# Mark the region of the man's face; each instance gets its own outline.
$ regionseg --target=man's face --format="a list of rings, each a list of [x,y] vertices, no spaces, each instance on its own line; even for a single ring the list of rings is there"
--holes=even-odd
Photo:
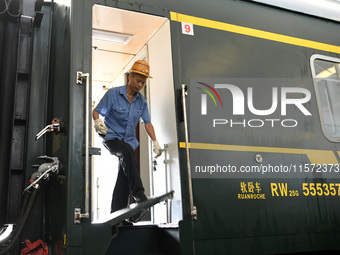
[[[148,77],[138,74],[134,73],[129,75],[129,81],[128,86],[135,92],[139,92],[145,85],[146,81]]]

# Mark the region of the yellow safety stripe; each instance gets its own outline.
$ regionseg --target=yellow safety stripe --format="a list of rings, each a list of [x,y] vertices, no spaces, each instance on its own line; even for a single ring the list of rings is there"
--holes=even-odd
[[[189,143],[189,148],[192,149],[215,150],[229,151],[248,152],[254,152],[261,153],[259,152],[272,153],[297,154],[303,155],[307,155],[307,156],[312,164],[338,164],[337,158],[333,152],[334,151],[320,150],[303,149],[287,148],[269,147],[253,146],[247,146],[231,145],[221,144],[199,143]],[[180,148],[185,148],[185,142],[180,142]],[[340,152],[338,151],[339,156],[340,156]]]
[[[273,41],[299,46],[320,50],[329,52],[340,53],[340,47],[328,44],[318,42],[299,38],[280,34],[250,28],[216,21],[182,14],[174,12],[170,12],[171,20],[174,21],[188,23],[199,26],[211,28],[230,32],[245,35]]]

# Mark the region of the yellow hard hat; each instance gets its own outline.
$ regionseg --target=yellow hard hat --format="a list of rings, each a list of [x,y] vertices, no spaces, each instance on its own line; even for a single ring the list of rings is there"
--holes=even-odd
[[[137,73],[148,77],[151,78],[152,78],[149,74],[150,69],[149,65],[146,61],[142,60],[137,60],[133,65],[130,71],[131,72]]]

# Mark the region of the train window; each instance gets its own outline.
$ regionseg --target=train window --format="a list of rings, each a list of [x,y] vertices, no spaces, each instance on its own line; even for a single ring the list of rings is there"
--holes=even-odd
[[[340,94],[340,59],[336,58],[328,57],[320,55],[313,55],[311,59],[311,65],[318,106],[322,128],[323,132],[327,139],[336,142],[340,142],[340,100],[339,102]]]

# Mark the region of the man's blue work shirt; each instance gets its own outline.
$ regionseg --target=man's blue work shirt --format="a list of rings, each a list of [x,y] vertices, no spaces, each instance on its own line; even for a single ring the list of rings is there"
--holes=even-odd
[[[109,89],[99,103],[94,109],[101,115],[105,117],[104,121],[108,129],[108,131],[104,139],[106,141],[116,139],[114,138],[122,139],[133,147],[134,151],[138,146],[139,144],[136,138],[135,132],[135,128],[138,123],[141,117],[144,123],[150,123],[150,117],[146,101],[144,97],[138,92],[135,96],[131,104],[128,99],[126,93],[127,85],[123,86]]]

